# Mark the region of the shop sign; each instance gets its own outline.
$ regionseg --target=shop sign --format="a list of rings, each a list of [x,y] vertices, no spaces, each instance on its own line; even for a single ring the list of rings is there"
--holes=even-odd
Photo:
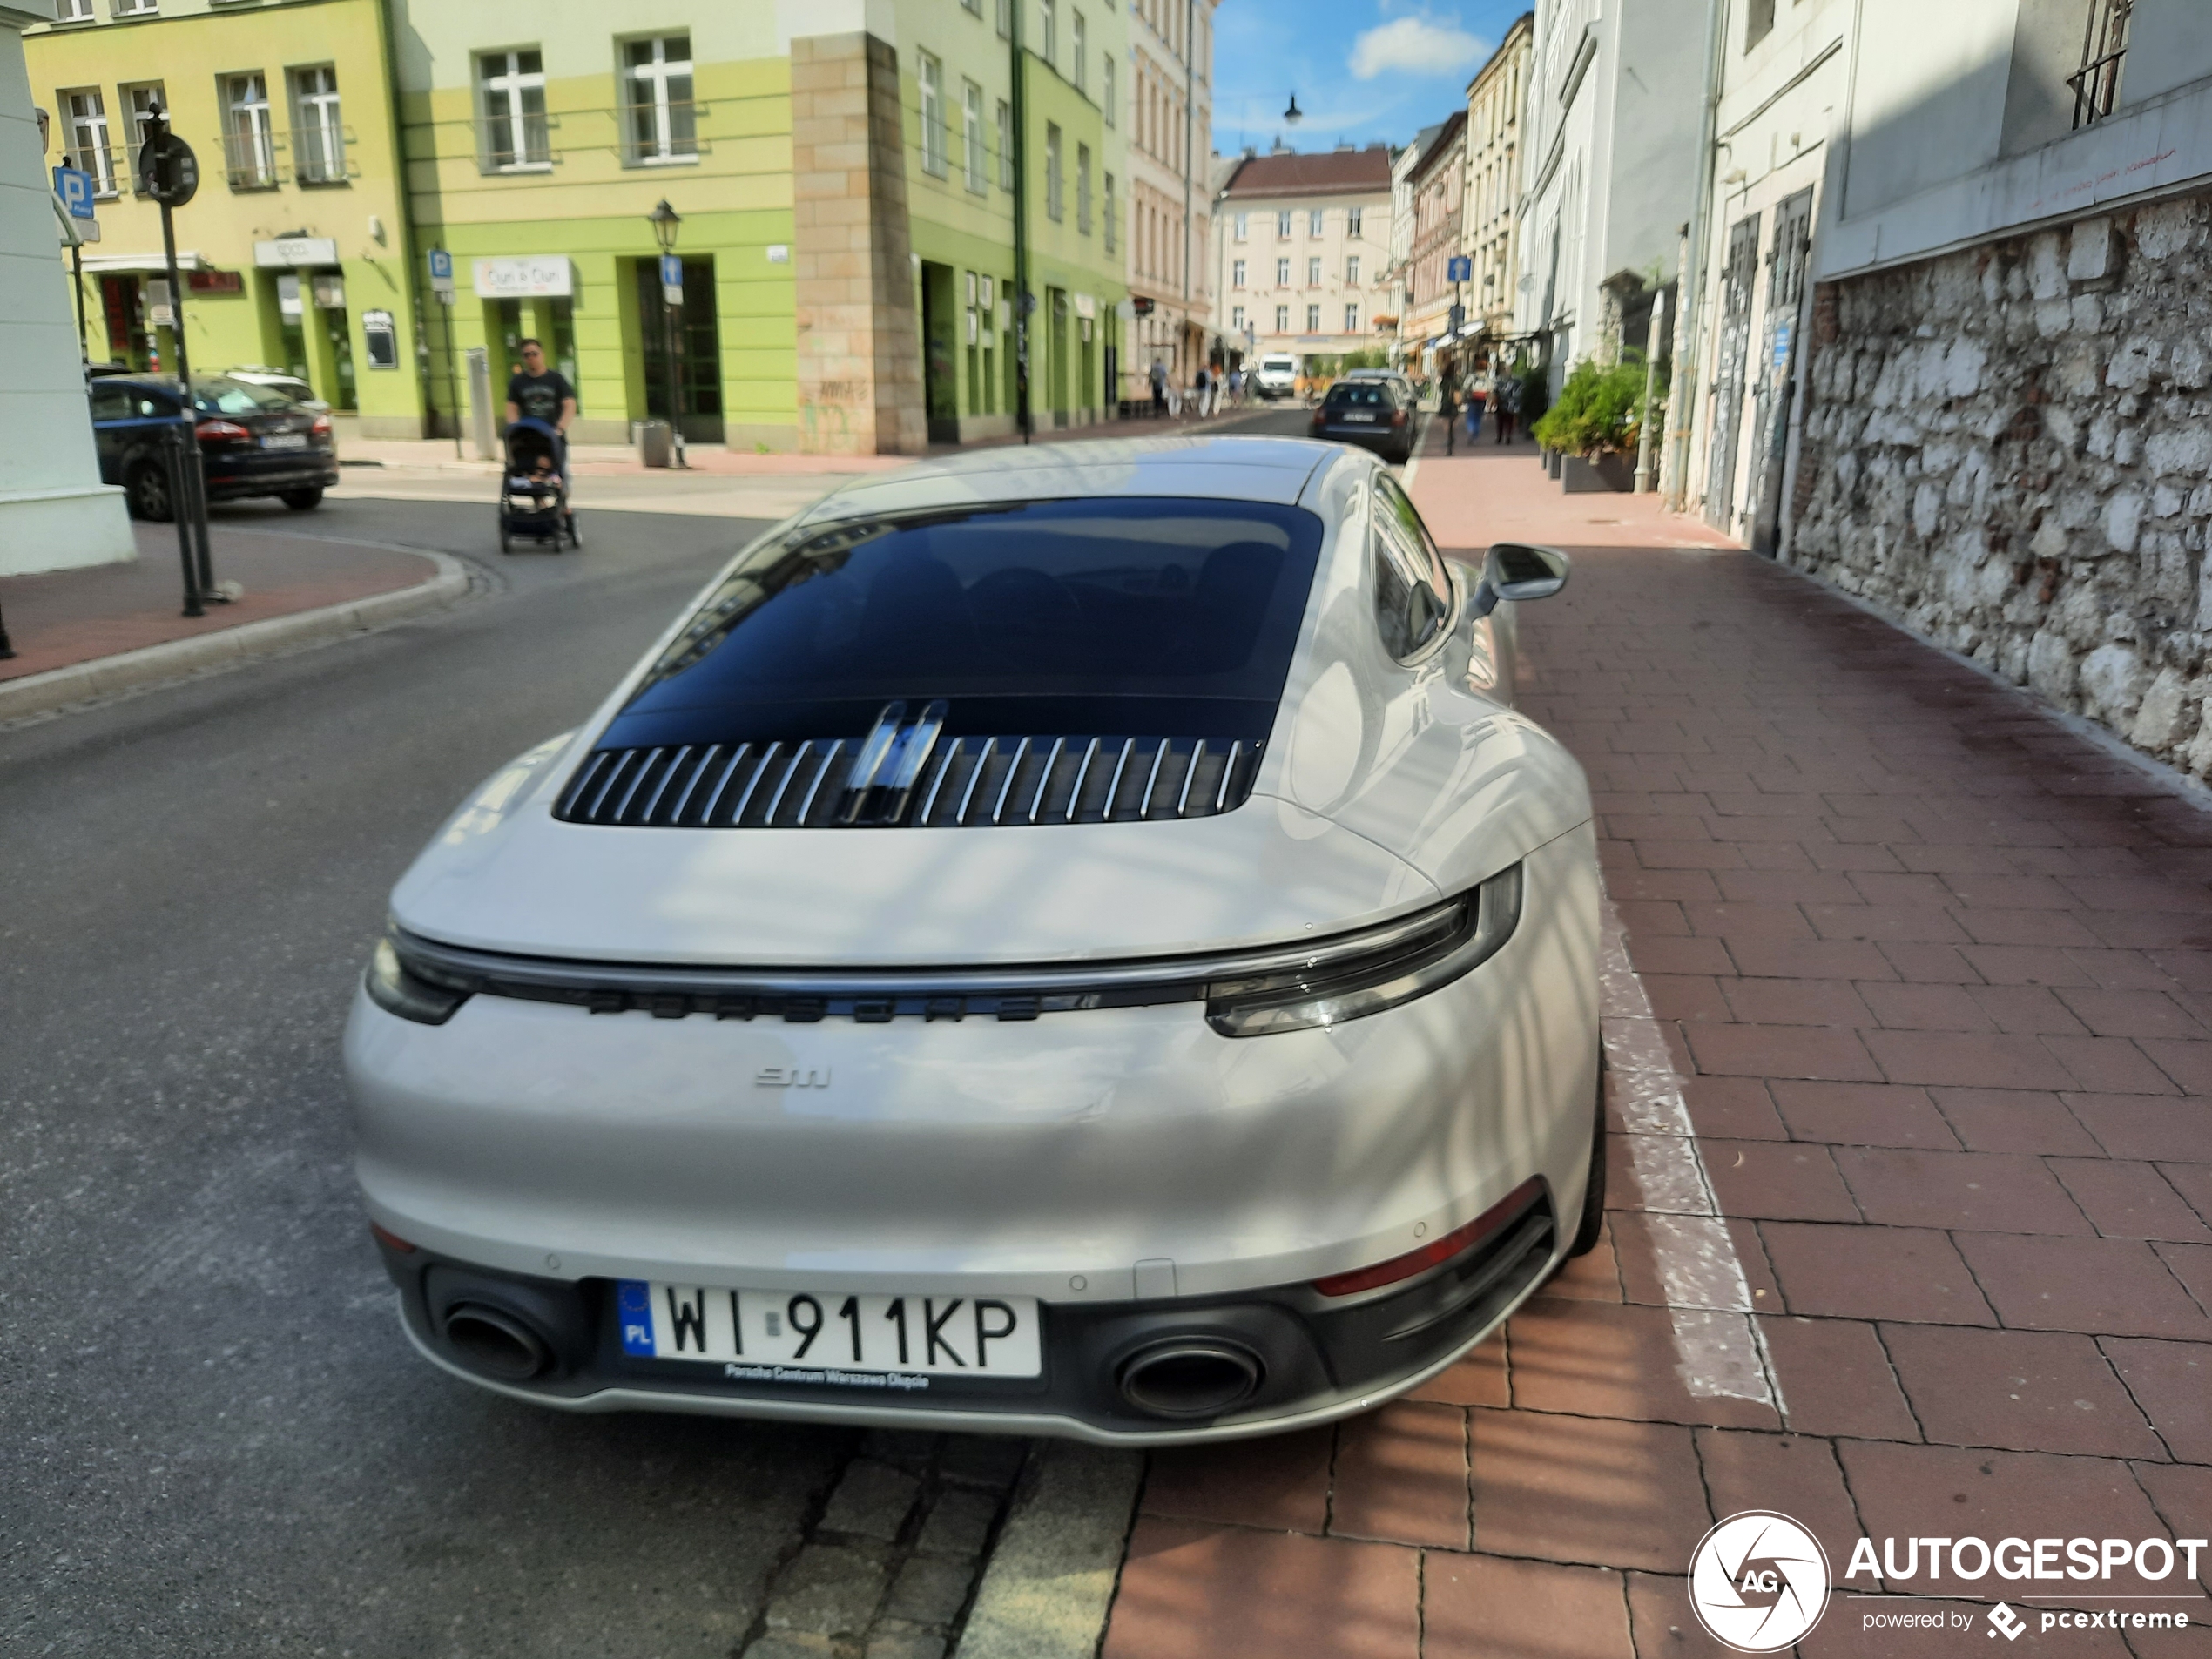
[[[185,275],[188,291],[196,294],[237,294],[243,292],[243,278],[240,273],[210,270],[191,272]]]
[[[473,264],[475,293],[482,299],[510,299],[572,296],[572,266],[568,257],[560,255],[478,258]]]
[[[253,244],[256,266],[261,267],[293,267],[337,265],[340,260],[335,239],[300,236],[279,238]]]
[[[1095,319],[1096,314],[1096,303],[1094,296],[1084,293],[1077,293],[1073,297],[1075,312],[1079,318],[1088,320]]]

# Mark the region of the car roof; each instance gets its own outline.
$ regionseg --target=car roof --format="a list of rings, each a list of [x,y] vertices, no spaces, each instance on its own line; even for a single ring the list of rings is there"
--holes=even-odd
[[[1089,496],[1181,496],[1295,504],[1318,469],[1344,453],[1342,447],[1301,438],[1234,435],[1166,438],[1082,440],[1031,447],[995,447],[855,481],[832,493],[805,515],[804,522],[948,506]]]

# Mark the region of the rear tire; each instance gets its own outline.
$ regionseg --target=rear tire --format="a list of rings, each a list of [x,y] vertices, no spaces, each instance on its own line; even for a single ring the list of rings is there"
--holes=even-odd
[[[1584,1198],[1576,1231],[1567,1252],[1569,1258],[1588,1254],[1599,1242],[1603,1229],[1607,1180],[1606,1136],[1603,1078],[1606,1070],[1601,1055],[1591,1157]]]
[[[502,555],[510,555],[512,550],[509,536],[502,522],[498,536],[499,550]]]
[[[567,533],[572,550],[581,550],[583,544],[580,535],[577,528],[573,513],[567,516]]]
[[[126,503],[132,516],[155,523],[168,523],[173,516],[171,482],[167,469],[157,462],[143,459],[133,466],[125,478]]]
[[[311,510],[318,507],[323,499],[325,492],[323,487],[311,487],[281,492],[280,498],[287,509],[296,511]]]

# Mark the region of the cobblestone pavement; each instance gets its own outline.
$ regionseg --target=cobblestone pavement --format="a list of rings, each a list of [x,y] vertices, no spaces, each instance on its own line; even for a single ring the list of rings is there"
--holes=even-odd
[[[1851,1542],[1866,1535],[2208,1535],[2212,1511],[2212,815],[1986,679],[1818,587],[1625,496],[1558,496],[1526,448],[1492,448],[1420,459],[1413,492],[1447,548],[1517,536],[1572,548],[1576,570],[1561,597],[1524,609],[1524,709],[1563,737],[1590,772],[1607,885],[1624,935],[1606,980],[1612,1210],[1606,1244],[1553,1282],[1494,1339],[1409,1399],[1330,1431],[1153,1458],[1103,1651],[1110,1659],[1211,1655],[1665,1656],[1719,1653],[1689,1611],[1683,1574],[1714,1520],[1750,1507],[1791,1514],[1824,1541],[1839,1595],[1932,1585],[1843,1578]],[[1926,1632],[1865,1632],[1853,1603],[1833,1602],[1804,1654],[1926,1652]],[[2085,1654],[2204,1654],[2202,1630],[2067,1634]],[[2033,1587],[1946,1579],[1932,1588],[1978,1608]]]

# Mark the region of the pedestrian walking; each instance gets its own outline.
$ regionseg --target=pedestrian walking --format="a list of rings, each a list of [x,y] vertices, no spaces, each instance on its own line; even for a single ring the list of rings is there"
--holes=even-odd
[[[1148,373],[1154,416],[1157,419],[1167,413],[1167,377],[1163,364],[1156,356]]]
[[[1196,412],[1198,419],[1204,420],[1212,412],[1211,403],[1213,386],[1210,365],[1202,363],[1197,369],[1194,387],[1196,396]]]
[[[1460,388],[1456,370],[1448,364],[1440,371],[1436,379],[1440,411],[1445,428],[1447,456],[1454,452]]]
[[[1240,365],[1229,370],[1227,380],[1228,401],[1231,408],[1242,408],[1245,380]]]
[[[1494,412],[1495,442],[1500,444],[1511,443],[1520,401],[1520,381],[1517,374],[1507,373],[1498,379],[1492,401]]]
[[[1467,435],[1471,444],[1478,439],[1483,416],[1492,386],[1491,378],[1486,367],[1478,365],[1471,375],[1465,400],[1465,416]]]

